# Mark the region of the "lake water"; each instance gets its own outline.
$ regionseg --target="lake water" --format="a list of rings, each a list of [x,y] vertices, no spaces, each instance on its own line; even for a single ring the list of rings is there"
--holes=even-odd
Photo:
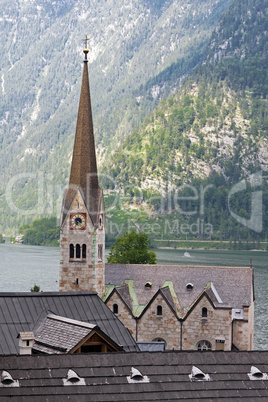
[[[191,258],[187,258],[183,256],[184,252],[181,250],[157,250],[158,264],[172,264],[183,265],[187,264],[196,265],[248,266],[249,266],[251,257],[254,270],[255,302],[255,323],[254,348],[260,350],[268,350],[268,253],[255,251],[222,251],[190,250]],[[20,245],[14,244],[0,244],[0,292],[27,292],[36,284],[40,286],[42,291],[58,291],[59,269],[59,248]]]

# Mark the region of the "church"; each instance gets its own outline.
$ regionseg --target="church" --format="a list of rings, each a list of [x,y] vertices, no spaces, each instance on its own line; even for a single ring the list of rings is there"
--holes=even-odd
[[[60,249],[61,247],[59,292],[76,292],[95,291],[98,295],[128,329],[133,337],[140,345],[159,341],[166,349],[185,350],[253,350],[254,300],[253,267],[196,266],[140,265],[105,264],[105,214],[103,193],[99,186],[94,137],[88,70],[88,51],[86,47],[84,61],[81,91],[69,184],[63,199],[60,227],[61,231]]]

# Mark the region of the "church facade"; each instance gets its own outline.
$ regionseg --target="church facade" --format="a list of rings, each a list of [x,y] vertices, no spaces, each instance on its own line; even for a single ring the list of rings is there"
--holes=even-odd
[[[252,280],[253,274],[252,267],[226,267],[159,265],[138,265],[106,264],[106,292],[103,298],[106,304],[118,317],[130,331],[136,342],[164,342],[166,349],[193,350],[253,350],[254,303],[253,284]]]
[[[61,241],[60,278],[59,287],[60,291],[95,291],[128,329],[137,342],[164,342],[166,349],[193,350],[253,350],[254,299],[253,267],[222,267],[135,265],[105,264],[104,258],[105,244],[105,218],[103,194],[99,186],[98,179],[88,74],[88,49],[84,49],[85,56],[81,92],[69,185],[64,197],[61,216]]]

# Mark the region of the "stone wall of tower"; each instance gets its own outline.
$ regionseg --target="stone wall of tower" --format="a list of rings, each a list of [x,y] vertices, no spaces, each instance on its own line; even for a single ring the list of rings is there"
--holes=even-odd
[[[61,248],[60,257],[60,268],[59,291],[96,291],[101,297],[104,292],[105,278],[105,229],[96,228],[92,223],[83,200],[79,191],[78,191],[73,203],[67,214],[61,230],[61,235],[60,244]],[[75,229],[71,229],[70,215],[75,213],[82,213],[86,214],[86,230]],[[70,247],[71,243],[74,247],[74,258],[70,258]],[[76,258],[76,246],[80,245],[80,258]],[[83,244],[86,246],[86,258],[83,258],[82,251]]]

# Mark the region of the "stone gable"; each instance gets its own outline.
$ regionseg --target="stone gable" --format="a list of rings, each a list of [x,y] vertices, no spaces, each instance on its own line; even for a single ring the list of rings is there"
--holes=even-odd
[[[127,327],[134,339],[136,339],[136,321],[129,309],[116,292],[114,292],[109,299],[106,304],[110,309],[113,313],[114,307],[112,306],[117,305],[118,307],[118,312],[116,315],[123,324]]]
[[[200,341],[205,340],[211,343],[212,350],[216,350],[216,339],[224,340],[224,346],[225,350],[231,350],[231,332],[232,310],[231,308],[227,309],[214,308],[205,294],[189,313],[183,322],[182,329],[183,349],[190,350],[196,350]],[[207,318],[202,316],[203,309],[206,309]]]
[[[167,349],[180,349],[180,323],[178,319],[166,301],[161,294],[158,294],[156,298],[151,302],[149,306],[144,313],[138,320],[138,342],[147,342],[154,341],[158,339],[162,339],[165,341]],[[158,315],[158,306],[160,306],[162,311],[162,315]]]

